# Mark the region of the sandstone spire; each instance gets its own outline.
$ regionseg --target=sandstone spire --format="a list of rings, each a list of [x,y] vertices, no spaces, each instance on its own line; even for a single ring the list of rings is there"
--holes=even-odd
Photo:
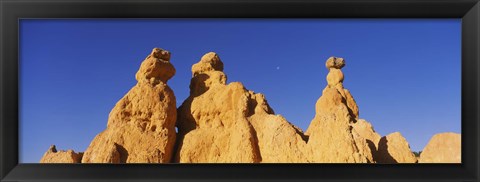
[[[358,119],[359,115],[359,111],[358,106],[357,106],[355,101],[349,91],[343,87],[344,76],[342,71],[341,70],[345,65],[345,60],[342,58],[334,57],[330,57],[326,62],[326,66],[329,71],[328,75],[327,76],[327,80],[328,86],[332,87],[337,89],[337,90],[345,99],[345,101],[348,107],[350,114],[354,116],[354,118]]]
[[[348,91],[342,87],[344,78],[341,68],[345,66],[345,62],[343,58],[331,57],[326,61],[326,66],[329,71],[327,78],[328,84],[324,90],[322,95],[316,104],[316,114],[306,132],[309,137],[308,144],[308,149],[310,152],[309,160],[312,162],[329,163],[357,163],[368,162],[367,157],[358,148],[352,133],[352,125],[358,116],[358,109],[352,97]]]
[[[299,149],[305,144],[301,131],[289,123],[282,117],[274,114],[263,95],[249,91],[238,81],[226,85],[227,78],[223,70],[223,63],[216,53],[211,52],[204,55],[199,62],[192,66],[192,77],[190,85],[190,95],[178,109],[178,121],[179,137],[175,161],[180,162],[268,162],[302,162],[303,155]]]
[[[159,48],[154,48],[153,50],[142,63],[136,75],[137,84],[121,99],[117,103],[110,113],[106,130],[97,135],[85,152],[82,163],[166,163],[171,161],[176,135],[175,131],[176,111],[176,100],[173,92],[167,84],[167,82],[175,73],[175,69],[170,62],[170,52]]]
[[[190,95],[177,110],[175,95],[166,82],[175,75],[176,70],[170,62],[170,52],[155,47],[142,63],[135,76],[137,83],[124,97],[119,100],[110,112],[106,129],[97,135],[84,153],[76,153],[72,150],[58,151],[53,144],[43,156],[39,163],[167,163],[171,162],[192,163],[364,163],[414,163],[418,160],[413,154],[406,139],[398,132],[381,137],[366,120],[359,119],[359,109],[351,94],[343,85],[344,75],[341,69],[345,66],[345,59],[331,56],[325,65],[329,72],[326,77],[327,84],[315,106],[316,113],[305,134],[297,127],[288,122],[283,116],[275,114],[264,95],[249,90],[240,82],[227,83],[227,75],[223,72],[224,64],[216,53],[210,52],[201,57],[200,61],[192,66],[192,76],[190,84]],[[420,156],[419,163],[461,163],[461,134],[449,133],[434,135]],[[178,126],[178,134],[174,129]]]
[[[190,85],[190,95],[178,109],[178,119],[179,141],[175,161],[180,162],[260,162],[260,158],[257,143],[252,126],[249,123],[244,117],[247,113],[243,108],[244,101],[246,101],[245,89],[242,84],[237,82],[226,85],[226,76],[223,72],[223,64],[219,57],[216,53],[210,52],[203,56],[200,61],[192,66],[192,77]]]

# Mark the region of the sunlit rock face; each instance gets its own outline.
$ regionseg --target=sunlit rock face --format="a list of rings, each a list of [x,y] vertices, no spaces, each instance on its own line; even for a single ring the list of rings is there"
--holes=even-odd
[[[343,58],[331,57],[324,63],[329,72],[326,76],[327,83],[315,105],[315,114],[306,132],[293,125],[282,116],[275,113],[268,103],[265,95],[249,90],[240,82],[227,83],[227,76],[224,70],[224,64],[217,53],[209,52],[191,67],[190,96],[176,109],[176,101],[174,93],[166,83],[177,73],[174,67],[170,62],[171,52],[155,47],[142,63],[135,76],[137,82],[124,97],[119,100],[110,112],[106,129],[95,137],[84,153],[76,153],[72,150],[64,151],[57,151],[54,145],[49,148],[40,161],[42,163],[207,163],[416,163],[417,159],[412,152],[407,141],[398,131],[383,137],[375,131],[371,123],[359,118],[359,109],[350,91],[343,87],[345,76],[341,69],[347,64]],[[419,163],[459,163],[461,159],[461,134],[449,133],[434,135],[421,154]]]
[[[43,156],[41,160],[40,159],[40,163],[80,163],[83,155],[83,153],[77,153],[72,150],[62,151],[57,151],[56,146],[54,145],[52,145]]]
[[[323,91],[322,95],[318,100],[315,107],[316,113],[314,118],[311,122],[306,132],[309,138],[306,151],[307,153],[308,162],[325,163],[364,163],[369,162],[367,156],[370,154],[365,154],[363,150],[359,150],[352,132],[352,124],[356,122],[356,118],[358,118],[358,108],[350,92],[343,87],[344,74],[341,70],[345,65],[345,61],[343,58],[331,57],[326,61],[326,68],[330,71],[327,75],[327,86]]]
[[[378,160],[376,158],[375,160],[378,144],[381,138],[380,134],[378,134],[370,123],[363,119],[358,119],[357,122],[352,125],[352,134],[355,140],[357,148],[358,148],[361,153],[363,153],[370,163],[375,162]]]
[[[419,159],[419,163],[461,163],[461,135],[457,133],[448,132],[444,133],[440,133],[433,136],[423,150],[421,154]]]
[[[176,137],[175,124],[177,115],[176,110],[176,101],[174,93],[166,83],[175,73],[175,69],[170,62],[170,52],[156,47],[141,64],[140,68],[136,74],[137,84],[121,99],[117,103],[110,113],[106,130],[97,135],[91,143],[83,156],[82,163],[166,163],[171,162]]]
[[[305,144],[302,132],[279,115],[275,115],[263,95],[246,89],[240,82],[226,83],[227,77],[223,70],[224,64],[216,53],[211,52],[204,55],[199,62],[192,66],[192,77],[190,87],[190,95],[178,109],[178,121],[179,137],[175,162],[199,162],[204,163],[219,162],[223,163],[228,162],[239,163],[251,162],[255,163],[262,162],[300,162],[305,160],[301,149]]]
[[[376,157],[377,163],[416,163],[417,159],[411,150],[409,145],[405,138],[399,132],[395,132],[383,137],[379,140],[378,147],[378,151]]]

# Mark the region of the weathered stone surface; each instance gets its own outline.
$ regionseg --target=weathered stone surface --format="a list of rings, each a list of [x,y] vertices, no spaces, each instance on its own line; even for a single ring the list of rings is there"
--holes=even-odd
[[[344,75],[341,70],[345,65],[344,58],[330,57],[326,62],[326,66],[329,71],[326,78],[327,84],[315,106],[316,114],[305,134],[297,127],[293,125],[280,115],[276,115],[268,103],[264,95],[247,90],[244,85],[238,82],[227,83],[227,76],[223,71],[224,65],[217,54],[212,52],[205,54],[200,61],[192,66],[192,77],[190,85],[190,95],[177,110],[174,92],[167,86],[167,81],[175,75],[175,69],[170,62],[170,53],[156,47],[141,64],[135,76],[138,82],[115,106],[110,113],[106,129],[96,136],[84,154],[76,153],[72,150],[57,152],[54,145],[45,153],[40,162],[45,163],[165,163],[173,162],[190,163],[364,163],[416,163],[417,159],[411,151],[408,143],[402,135],[397,132],[381,137],[369,122],[359,118],[359,109],[350,91],[343,87]],[[421,154],[419,162],[428,163],[461,163],[460,134],[450,133],[442,133],[434,136]],[[174,131],[178,126],[178,134]]]
[[[140,67],[135,76],[138,82],[153,82],[150,84],[156,84],[160,81],[166,84],[168,80],[172,78],[175,74],[176,70],[170,62],[170,54],[168,51],[158,48],[154,48],[152,51],[142,63]]]
[[[380,141],[381,136],[377,133],[375,131],[373,127],[370,123],[363,119],[358,119],[357,122],[352,125],[353,127],[352,133],[353,135],[358,148],[367,158],[369,162],[374,162],[376,161],[375,156],[377,149],[378,142]]]
[[[72,150],[62,151],[64,150],[58,151],[57,150],[55,145],[52,145],[43,156],[41,160],[40,159],[40,163],[80,163],[82,159],[83,153],[76,153]]]
[[[376,132],[371,124],[367,121],[363,119],[356,120],[358,121],[351,126],[353,126],[353,130],[357,133],[363,138],[370,140],[371,143],[376,147],[377,147],[379,140],[380,142],[381,136],[381,135]]]
[[[416,163],[417,159],[412,152],[408,143],[404,137],[398,132],[395,132],[381,138],[378,144],[378,150],[376,159],[378,163]]]
[[[155,47],[152,52],[142,63],[136,75],[137,83],[115,106],[110,113],[106,130],[97,135],[85,152],[82,163],[164,163],[171,162],[176,135],[175,129],[176,115],[176,100],[173,92],[166,83],[175,73],[175,69],[169,60],[171,56],[169,52]]]
[[[328,59],[327,58],[326,65],[325,63],[327,69],[333,68],[338,69],[339,69],[343,68],[346,64],[345,65],[345,60],[343,58],[335,57],[334,58],[333,56]],[[343,81],[343,78],[340,80]]]
[[[363,151],[359,151],[352,132],[352,125],[357,117],[347,103],[347,97],[343,85],[344,75],[340,69],[346,64],[343,58],[330,57],[326,62],[326,66],[329,70],[327,77],[328,86],[323,91],[322,95],[316,104],[316,114],[307,130],[306,134],[309,138],[307,146],[308,157],[308,162],[331,163],[360,163],[369,162]],[[349,105],[356,105],[354,102]],[[353,101],[353,96],[350,100]]]
[[[461,134],[449,132],[446,133],[440,133],[433,136],[420,155],[419,163],[461,163]]]
[[[303,156],[298,147],[305,144],[301,132],[282,117],[277,115],[273,115],[273,111],[269,106],[264,96],[247,90],[240,82],[226,83],[227,76],[223,73],[223,64],[217,54],[210,52],[203,56],[200,61],[192,66],[192,76],[190,87],[190,95],[179,108],[177,125],[179,130],[179,137],[175,162],[199,162],[203,163],[218,162],[231,162],[235,163],[256,162],[299,162]]]
[[[342,90],[344,90],[346,102],[350,113],[351,114],[356,118],[354,119],[359,119],[359,109],[354,99],[349,90],[345,89]]]
[[[307,140],[302,131],[297,127],[288,122],[285,118],[280,115],[274,115],[273,112],[268,105],[262,94],[254,94],[250,91],[250,99],[249,104],[250,112],[248,119],[254,128],[258,140],[258,144],[263,163],[302,163],[307,161],[304,151]]]

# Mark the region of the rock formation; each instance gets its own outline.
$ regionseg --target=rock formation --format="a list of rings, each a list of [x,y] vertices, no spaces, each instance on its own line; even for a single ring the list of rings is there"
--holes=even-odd
[[[329,71],[327,78],[328,84],[316,104],[316,114],[306,132],[309,137],[307,151],[310,153],[308,162],[325,163],[360,163],[369,162],[363,151],[359,151],[352,132],[352,125],[358,117],[358,108],[349,91],[343,88],[344,75],[340,69],[345,66],[345,62],[343,58],[331,57],[326,61],[326,66]]]
[[[440,133],[433,136],[420,155],[419,163],[461,163],[461,135],[456,133],[446,132],[448,133]]]
[[[343,87],[344,76],[341,70],[345,65],[344,58],[330,57],[326,62],[326,66],[329,71],[326,77],[327,84],[315,106],[315,115],[305,133],[280,115],[276,115],[263,94],[248,90],[239,82],[227,83],[227,76],[223,71],[224,65],[217,54],[212,52],[205,54],[200,61],[192,66],[192,76],[190,84],[190,95],[177,110],[175,95],[166,82],[175,75],[176,70],[170,62],[170,53],[156,47],[141,64],[135,76],[137,83],[125,96],[118,101],[110,113],[106,129],[97,135],[84,153],[76,153],[72,150],[58,152],[53,144],[41,159],[41,163],[165,163],[173,162],[188,163],[369,163],[416,163],[417,159],[411,151],[408,143],[400,133],[396,132],[383,137],[376,132],[371,124],[363,119],[359,119],[359,109],[351,93]],[[421,154],[419,161],[425,163],[445,162],[460,163],[460,134],[442,133],[434,136]],[[177,134],[174,126],[178,128]]]
[[[411,150],[407,141],[399,132],[395,132],[381,138],[378,144],[378,150],[375,158],[376,158],[377,163],[416,163],[417,159]]]
[[[211,52],[204,55],[199,62],[192,66],[192,77],[190,87],[190,95],[178,109],[178,119],[177,124],[179,132],[179,137],[175,162],[231,162],[235,163],[260,162],[299,162],[303,156],[300,149],[305,143],[302,132],[279,115],[275,115],[263,95],[249,91],[238,81],[226,85],[227,78],[223,70],[223,63],[216,53]]]
[[[370,123],[363,119],[358,119],[357,122],[352,125],[353,127],[352,134],[354,138],[358,148],[360,152],[362,152],[368,160],[370,162],[376,162],[377,160],[375,159],[379,141],[380,141],[381,137],[378,133],[376,133],[373,127]]]
[[[83,155],[83,153],[76,153],[72,150],[63,151],[57,151],[55,145],[52,145],[43,156],[41,160],[40,159],[40,163],[80,163]]]
[[[117,103],[110,113],[106,130],[97,135],[91,143],[83,156],[82,163],[166,163],[171,162],[176,135],[175,129],[176,115],[176,100],[173,92],[166,83],[175,73],[175,69],[170,62],[170,52],[155,47],[152,52],[142,63],[136,75],[137,84],[120,100]]]

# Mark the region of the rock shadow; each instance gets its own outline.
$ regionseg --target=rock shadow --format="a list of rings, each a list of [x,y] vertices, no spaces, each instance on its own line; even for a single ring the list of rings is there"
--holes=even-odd
[[[306,143],[308,143],[309,137],[309,136],[304,134],[300,129],[294,126],[292,126],[297,134],[301,136],[302,140]]]
[[[378,152],[376,147],[374,143],[372,143],[374,142],[368,139],[366,139],[367,146],[368,146],[372,154],[373,162],[372,160],[372,164],[374,161],[378,161]]]
[[[120,161],[118,162],[122,163],[126,163],[129,155],[128,151],[121,145],[120,145],[116,143],[115,142],[115,146],[120,155]]]
[[[378,149],[377,152],[374,153],[377,155],[373,155],[376,157],[374,157],[378,164],[379,163],[398,163],[398,161],[394,159],[390,153],[388,151],[388,142],[385,136],[381,138],[378,145]]]
[[[251,143],[252,143],[254,149],[253,153],[258,157],[258,162],[261,162],[263,158],[262,157],[260,150],[259,142],[257,134],[257,132],[254,128],[249,122],[248,125],[250,132],[252,135],[253,136],[252,139]]]
[[[180,144],[181,138],[178,137],[181,136],[196,128],[196,124],[191,121],[194,121],[193,116],[191,113],[191,104],[194,98],[199,96],[206,92],[208,89],[205,82],[211,77],[209,75],[201,73],[202,74],[196,74],[191,80],[189,88],[190,88],[190,96],[185,100],[183,102],[177,109],[177,119],[176,124],[177,130],[177,138],[175,148],[181,148],[181,142]]]
[[[201,74],[196,74],[191,80],[190,87],[189,85],[190,91],[190,96],[193,96],[193,98],[201,95],[206,92],[209,88],[207,87],[206,82],[210,77],[208,74],[200,73]]]
[[[255,114],[255,108],[256,108],[258,104],[257,100],[249,98],[247,102],[247,109],[248,109],[246,117],[249,117]],[[266,100],[265,99],[265,103],[267,107],[267,109],[266,113],[271,114],[275,114],[274,110],[270,107]]]
[[[347,107],[348,112],[351,117],[350,116],[350,121],[348,122],[352,123],[356,123],[357,121],[355,117],[355,115],[353,111],[348,105],[345,99],[345,104]]]
[[[248,99],[248,111],[246,117],[250,117],[255,114],[255,108],[256,108],[258,104],[257,100],[253,99]],[[309,137],[302,132],[301,130],[290,123],[288,124],[291,124],[297,134],[300,135],[302,139],[306,142],[308,141]],[[274,110],[273,110],[267,102],[265,99],[265,103],[267,107],[267,111],[265,111],[269,114],[275,114]]]
[[[255,114],[255,108],[257,107],[258,103],[255,99],[248,99],[248,108],[247,106],[248,111],[246,116],[249,117]]]

